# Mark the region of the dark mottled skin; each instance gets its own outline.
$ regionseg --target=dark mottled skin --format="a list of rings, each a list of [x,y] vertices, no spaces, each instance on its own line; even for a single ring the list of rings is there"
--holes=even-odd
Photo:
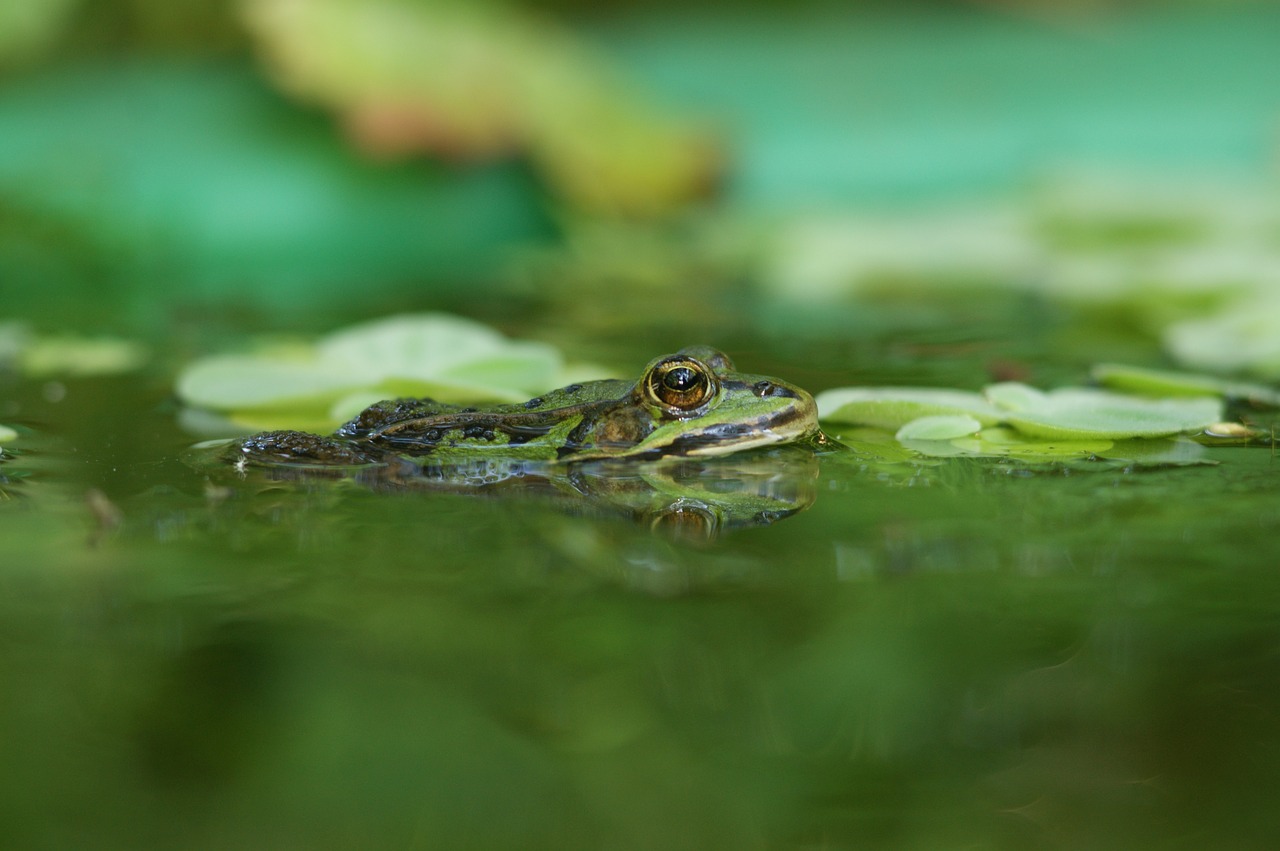
[[[257,434],[244,439],[237,444],[239,450],[243,455],[257,459],[287,462],[308,462],[326,465],[343,465],[368,463],[372,460],[367,454],[348,442],[309,433],[293,431],[274,431]]]
[[[611,380],[568,386],[522,403],[497,405],[482,410],[443,403],[427,398],[403,398],[377,402],[338,428],[332,438],[285,430],[252,435],[236,444],[236,454],[249,462],[270,464],[335,465],[366,464],[385,460],[388,452],[409,455],[429,455],[436,447],[461,442],[477,445],[518,446],[545,435],[569,417],[581,416],[581,428],[573,432],[560,451],[564,455],[602,435],[610,445],[633,445],[654,429],[652,421],[637,409],[631,395],[633,382]]]
[[[309,466],[373,464],[416,457],[447,458],[454,453],[488,449],[530,459],[544,460],[623,456],[654,458],[669,454],[709,453],[711,447],[749,443],[753,434],[764,435],[795,418],[793,412],[773,406],[768,413],[741,421],[704,421],[651,447],[638,447],[665,424],[688,419],[692,423],[707,413],[711,398],[706,387],[721,388],[730,399],[797,398],[797,392],[775,381],[735,374],[729,357],[709,347],[695,347],[653,361],[639,381],[610,380],[570,385],[521,403],[478,408],[452,405],[425,398],[402,398],[375,403],[338,428],[332,438],[292,431],[265,432],[242,440],[235,447],[239,462]],[[703,380],[701,386],[664,383],[671,375],[682,383],[695,373],[713,377]],[[729,416],[746,418],[752,408],[725,407]],[[811,398],[803,416],[813,418]]]

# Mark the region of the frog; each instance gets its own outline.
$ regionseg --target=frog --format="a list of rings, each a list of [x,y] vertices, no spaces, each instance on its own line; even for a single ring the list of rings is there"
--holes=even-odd
[[[448,404],[425,398],[399,398],[372,404],[327,437],[298,431],[268,431],[235,442],[236,465],[288,465],[321,467],[376,464],[420,458],[437,467],[450,462],[469,463],[481,457],[572,465],[595,461],[654,461],[666,458],[705,458],[782,444],[824,442],[812,394],[776,378],[739,372],[727,354],[708,346],[693,346],[650,360],[637,381],[613,379],[571,384],[521,403],[479,407]]]

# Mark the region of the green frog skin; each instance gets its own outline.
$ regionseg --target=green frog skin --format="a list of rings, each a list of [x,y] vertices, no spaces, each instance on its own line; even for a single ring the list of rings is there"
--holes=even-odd
[[[668,457],[703,457],[723,455],[753,448],[806,441],[822,443],[813,396],[776,378],[738,373],[727,355],[699,345],[653,360],[637,381],[609,380],[570,385],[522,403],[479,408],[450,405],[427,399],[402,399],[380,402],[366,409],[328,437],[293,431],[274,431],[251,436],[234,444],[238,464],[322,466],[368,464],[411,458],[438,465],[488,458],[567,463],[614,460],[656,460]]]

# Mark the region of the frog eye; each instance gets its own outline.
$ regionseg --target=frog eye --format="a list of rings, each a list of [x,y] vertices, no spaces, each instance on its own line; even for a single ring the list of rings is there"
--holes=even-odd
[[[650,402],[675,416],[689,416],[700,412],[715,395],[717,388],[717,381],[711,369],[699,360],[678,355],[663,359],[650,368],[644,379],[644,391]]]

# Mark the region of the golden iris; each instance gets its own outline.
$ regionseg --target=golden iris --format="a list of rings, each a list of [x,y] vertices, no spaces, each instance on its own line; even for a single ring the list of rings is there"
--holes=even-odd
[[[651,402],[677,416],[686,415],[698,411],[712,399],[717,389],[714,373],[703,362],[684,356],[673,356],[658,363],[649,371],[644,381],[645,391]]]

